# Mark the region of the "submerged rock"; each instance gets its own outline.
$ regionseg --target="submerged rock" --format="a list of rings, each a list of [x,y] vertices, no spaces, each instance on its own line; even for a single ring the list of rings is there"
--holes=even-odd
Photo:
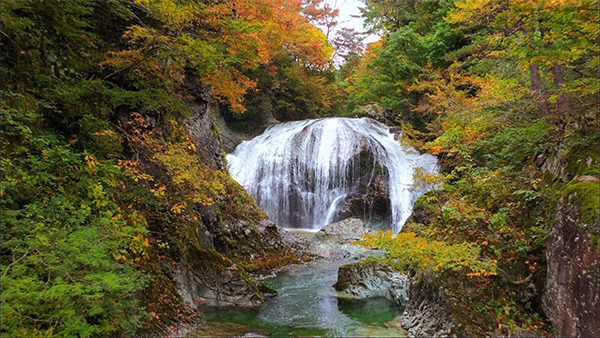
[[[187,333],[184,337],[255,337],[267,337],[268,333],[248,327],[243,325],[232,323],[206,322],[195,329]]]
[[[406,330],[409,336],[425,336],[432,337],[461,336],[465,335],[464,330],[452,314],[453,308],[451,301],[445,294],[443,287],[425,276],[412,280],[406,275],[398,272],[389,266],[372,260],[363,261],[344,265],[339,268],[337,281],[334,285],[335,289],[340,292],[339,296],[362,298],[377,297],[384,297],[392,301],[396,304],[404,307],[404,312],[393,320],[387,323],[385,326]]]
[[[369,325],[368,327],[362,328],[357,329],[353,334],[354,337],[408,337],[406,330],[396,326],[387,325],[383,326],[377,325]]]

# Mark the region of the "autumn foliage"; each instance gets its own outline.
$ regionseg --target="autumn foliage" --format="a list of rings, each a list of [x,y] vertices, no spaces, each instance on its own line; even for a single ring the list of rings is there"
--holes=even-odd
[[[193,310],[184,306],[166,267],[177,267],[184,246],[200,246],[197,239],[204,235],[201,210],[213,208],[215,223],[235,219],[257,222],[266,217],[246,191],[225,172],[200,159],[198,147],[186,132],[183,121],[193,113],[192,102],[213,100],[197,93],[205,91],[236,113],[245,112],[247,95],[259,89],[259,81],[252,71],[267,71],[278,75],[281,58],[289,61],[287,67],[301,70],[303,75],[327,70],[333,52],[322,32],[304,14],[306,4],[297,0],[221,1],[170,0],[97,1],[93,0],[2,0],[1,5],[0,63],[1,137],[1,230],[2,336],[114,336],[164,333],[172,325],[197,319]],[[322,8],[315,0],[312,15],[319,15]]]
[[[333,52],[322,31],[309,22],[308,18],[302,15],[302,2],[295,0],[260,0],[256,1],[240,0],[204,4],[191,1],[165,0],[136,0],[136,5],[147,11],[148,15],[163,23],[160,28],[131,25],[124,34],[132,48],[116,52],[103,65],[118,70],[132,67],[142,79],[151,80],[154,76],[167,81],[174,89],[181,85],[188,71],[202,78],[205,84],[212,87],[214,95],[229,104],[232,110],[240,113],[246,110],[243,104],[244,94],[256,88],[256,80],[246,76],[243,72],[267,65],[284,55],[291,54],[300,62],[317,68],[326,68]]]

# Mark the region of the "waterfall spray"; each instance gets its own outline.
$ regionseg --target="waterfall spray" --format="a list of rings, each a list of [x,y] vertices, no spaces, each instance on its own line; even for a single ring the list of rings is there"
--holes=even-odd
[[[370,119],[327,118],[284,123],[270,127],[262,135],[240,144],[232,154],[227,155],[229,170],[233,178],[243,185],[274,222],[284,227],[319,229],[330,222],[333,216],[346,197],[355,193],[358,188],[356,169],[365,165],[357,155],[366,152],[370,154],[368,168],[384,167],[387,172],[391,219],[390,228],[397,234],[411,213],[414,201],[426,191],[413,186],[413,175],[416,168],[421,168],[425,172],[435,172],[437,168],[437,158],[428,154],[420,154],[413,148],[399,143],[385,125]]]

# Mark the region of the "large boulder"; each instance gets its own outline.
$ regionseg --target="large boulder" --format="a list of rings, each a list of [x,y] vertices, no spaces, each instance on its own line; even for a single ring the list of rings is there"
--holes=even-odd
[[[385,108],[378,104],[371,104],[369,105],[361,106],[357,108],[354,114],[355,117],[367,117],[375,120],[389,126],[396,126],[396,117],[391,109]]]
[[[545,291],[543,297],[543,310],[551,322],[557,336],[574,336],[595,337],[600,336],[600,301],[599,296],[600,282],[598,239],[597,234],[598,224],[593,224],[594,220],[590,219],[587,225],[582,215],[580,204],[571,199],[560,201],[555,225],[550,234],[546,253],[547,265],[547,278]],[[597,199],[592,208],[598,208]],[[587,185],[598,184],[589,181]],[[594,231],[596,236],[594,244]]]
[[[337,281],[333,287],[343,295],[360,298],[379,297],[384,297],[399,305],[404,305],[408,299],[408,294],[409,280],[406,275],[396,272],[389,266],[369,260],[365,260],[360,262],[343,265],[339,268]]]
[[[376,297],[384,297],[405,308],[403,313],[386,325],[407,330],[409,336],[443,337],[448,336],[465,336],[465,331],[452,314],[454,308],[451,300],[445,295],[444,288],[432,279],[424,275],[411,279],[406,275],[398,272],[389,266],[376,261],[367,259],[359,262],[347,264],[340,267],[338,273],[338,279],[334,286],[341,296],[361,298]]]
[[[367,228],[362,220],[357,218],[348,218],[325,226],[316,233],[313,240],[322,241],[328,241],[340,244],[347,244],[353,241],[357,241],[361,239],[363,235],[371,232],[371,230]]]

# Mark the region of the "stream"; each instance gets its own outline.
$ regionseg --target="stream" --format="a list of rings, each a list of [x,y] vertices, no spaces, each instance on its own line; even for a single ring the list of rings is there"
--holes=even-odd
[[[380,297],[363,299],[356,299],[345,297],[338,297],[337,291],[332,286],[336,281],[339,266],[357,260],[351,258],[332,262],[323,259],[290,267],[273,278],[263,280],[264,283],[278,291],[278,295],[268,300],[257,309],[247,310],[231,308],[205,312],[205,319],[209,322],[236,323],[275,336],[388,336],[392,337],[405,336],[405,332],[401,329],[385,326],[403,311],[387,298]]]

